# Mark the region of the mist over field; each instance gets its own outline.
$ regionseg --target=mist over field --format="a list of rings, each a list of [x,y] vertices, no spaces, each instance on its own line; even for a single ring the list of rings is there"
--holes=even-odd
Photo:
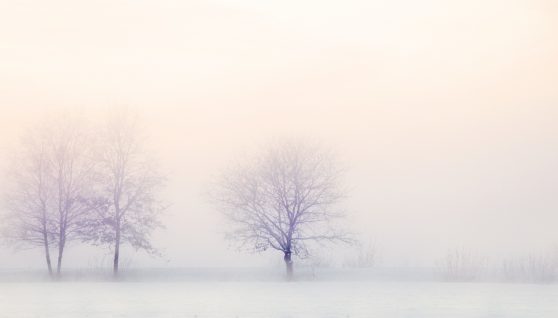
[[[76,315],[171,316],[238,317],[364,316],[447,317],[554,317],[558,310],[554,302],[558,277],[558,88],[558,5],[549,0],[435,1],[256,1],[248,0],[174,1],[21,1],[0,3],[0,214],[2,233],[0,244],[0,317],[60,316],[64,307]],[[71,291],[102,290],[115,273],[122,282],[107,298],[129,294],[131,281],[142,286],[123,303],[80,309],[84,299],[73,295]],[[33,185],[45,186],[33,199],[44,204],[42,229],[28,225],[40,219],[29,197]],[[51,288],[45,258],[44,240],[50,241],[52,279],[66,282]],[[248,298],[268,293],[247,309],[232,300],[237,290]],[[308,306],[309,298],[320,291],[331,306]],[[267,307],[272,299],[296,303],[292,308]],[[152,288],[168,295],[155,300],[140,292]],[[19,306],[29,292],[34,303],[29,309]],[[54,174],[55,160],[69,174]],[[185,294],[192,297],[189,304],[176,304]],[[337,303],[328,291],[340,290]],[[65,182],[80,172],[80,182]],[[62,198],[75,207],[62,209]],[[52,292],[51,301],[40,296]],[[293,285],[283,285],[286,275]],[[66,305],[52,306],[58,299]]]

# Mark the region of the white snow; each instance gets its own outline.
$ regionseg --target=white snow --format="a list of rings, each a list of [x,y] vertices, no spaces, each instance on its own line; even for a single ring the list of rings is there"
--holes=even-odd
[[[33,318],[44,317],[68,318],[83,317],[242,317],[375,317],[459,318],[463,317],[548,318],[558,317],[558,285],[482,283],[404,282],[381,282],[365,281],[361,282],[325,281],[284,282],[272,281],[258,282],[252,281],[183,281],[177,282],[0,282],[0,317],[12,318],[25,317]]]

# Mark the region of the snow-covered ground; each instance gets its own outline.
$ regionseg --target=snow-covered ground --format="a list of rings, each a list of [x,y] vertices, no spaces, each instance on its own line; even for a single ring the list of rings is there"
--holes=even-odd
[[[183,281],[176,282],[168,281],[110,282],[106,281],[44,282],[0,282],[0,318],[33,317],[73,318],[80,317],[240,317],[378,317],[457,318],[461,317],[550,318],[558,317],[558,285],[487,283],[469,283],[370,281],[301,281],[288,283],[279,281]]]

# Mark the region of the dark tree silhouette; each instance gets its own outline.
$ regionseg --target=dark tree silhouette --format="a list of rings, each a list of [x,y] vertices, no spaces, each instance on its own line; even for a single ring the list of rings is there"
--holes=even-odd
[[[342,212],[335,208],[337,204],[343,196],[340,186],[340,170],[336,167],[334,157],[329,153],[316,146],[297,142],[286,142],[271,147],[253,160],[225,172],[215,187],[212,198],[218,205],[232,225],[227,237],[239,242],[241,247],[256,251],[264,251],[270,248],[281,252],[286,266],[287,279],[293,279],[293,255],[304,256],[308,255],[309,242],[352,242],[347,233],[340,231],[333,221],[343,216]]]

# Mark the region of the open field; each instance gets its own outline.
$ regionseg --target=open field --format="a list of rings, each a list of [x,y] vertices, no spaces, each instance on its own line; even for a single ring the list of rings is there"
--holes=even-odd
[[[204,281],[184,280],[174,281],[170,280],[112,282],[108,281],[20,282],[0,282],[0,318],[73,317],[124,317],[129,318],[156,317],[327,317],[453,317],[558,318],[558,284],[462,283],[415,281],[408,282],[363,280],[359,281],[326,280],[287,282],[276,280],[261,281],[251,280],[210,280]]]

